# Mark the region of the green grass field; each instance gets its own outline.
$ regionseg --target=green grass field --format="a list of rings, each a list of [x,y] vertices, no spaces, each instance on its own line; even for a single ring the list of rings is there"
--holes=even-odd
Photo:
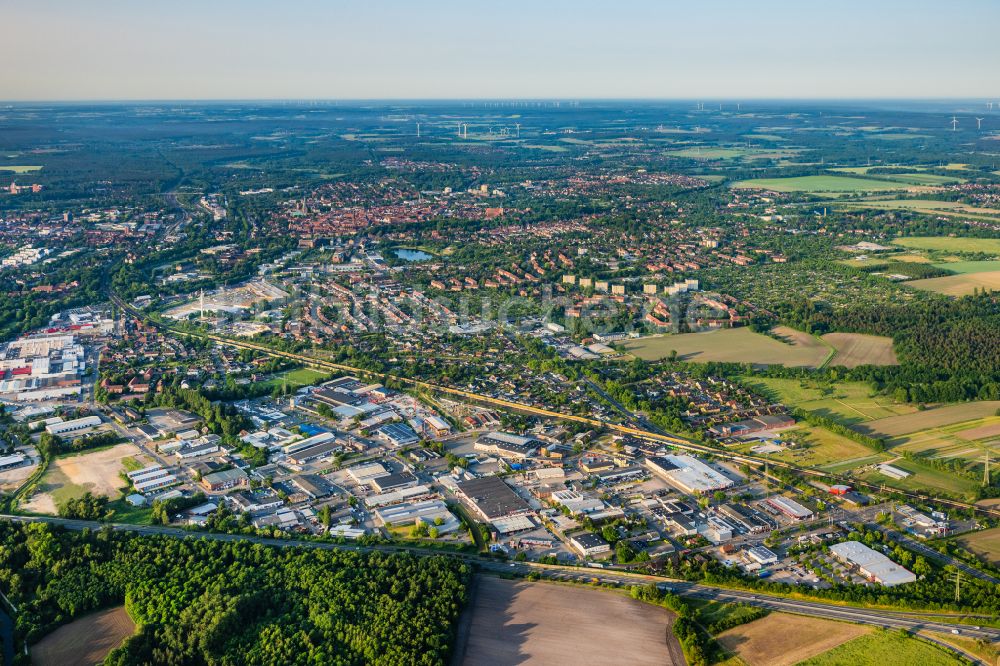
[[[866,178],[830,175],[818,175],[782,178],[756,179],[736,182],[731,186],[738,189],[763,189],[781,192],[831,193],[849,193],[890,191],[907,189],[910,185]]]
[[[964,261],[935,263],[933,266],[959,274],[971,274],[976,273],[1000,271],[1000,261]]]
[[[679,150],[667,151],[668,155],[693,159],[707,160],[734,159],[744,155],[748,152],[742,149],[716,147],[692,147]]]
[[[1000,209],[975,207],[959,202],[932,200],[924,200],[906,199],[890,200],[875,199],[856,202],[838,203],[838,207],[853,209],[908,210],[928,214],[971,217],[977,219],[990,220],[1000,215]]]
[[[872,396],[870,386],[862,382],[840,382],[835,384],[808,379],[792,379],[752,376],[740,378],[742,382],[784,404],[814,412],[846,424],[854,424],[914,412],[914,407],[904,403],[898,403],[885,396]]]
[[[824,467],[832,464],[841,465],[856,461],[854,465],[848,465],[848,469],[865,464],[873,454],[872,450],[852,440],[819,427],[806,426],[783,432],[783,435],[794,439],[799,445],[781,452],[769,455],[771,458],[807,467]]]
[[[925,173],[905,173],[903,174],[878,174],[877,177],[895,181],[917,185],[938,186],[964,182],[964,179],[953,176],[947,176]]]
[[[909,664],[923,666],[959,666],[964,663],[944,650],[933,645],[897,632],[879,630],[851,640],[829,651],[800,662],[796,666],[884,666]]]
[[[631,341],[626,345],[628,351],[637,357],[646,360],[656,360],[668,357],[671,351],[676,351],[680,359],[697,362],[716,361],[753,363],[762,365],[781,364],[788,366],[820,367],[832,352],[832,348],[813,336],[782,327],[774,330],[792,341],[792,345],[754,332],[747,327],[730,329],[719,329],[710,332],[651,336]]]
[[[902,469],[911,473],[909,477],[899,480],[890,478],[876,471],[867,471],[859,475],[861,479],[874,483],[883,483],[887,486],[913,491],[942,493],[958,497],[972,499],[980,485],[976,482],[950,473],[925,466],[910,460],[898,459],[890,463],[895,467]]]
[[[273,387],[280,387],[287,384],[288,387],[292,389],[304,386],[308,386],[329,378],[329,373],[324,372],[310,368],[298,368],[275,374],[266,380],[269,385]]]
[[[21,174],[39,171],[44,167],[38,165],[0,165],[0,171],[8,172],[12,172],[16,174]]]
[[[975,238],[963,237],[903,237],[893,240],[894,244],[913,249],[930,250],[965,253],[988,253],[1000,255],[1000,239]]]
[[[561,153],[568,152],[569,149],[564,146],[556,145],[530,144],[522,144],[524,145],[521,147],[550,152]]]

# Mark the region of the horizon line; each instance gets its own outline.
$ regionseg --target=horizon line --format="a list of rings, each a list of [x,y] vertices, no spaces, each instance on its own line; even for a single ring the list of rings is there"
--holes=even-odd
[[[306,103],[439,102],[507,103],[530,102],[701,102],[706,101],[728,103],[810,101],[876,102],[881,101],[904,102],[984,102],[1000,100],[1000,95],[992,97],[942,96],[815,96],[802,97],[790,96],[734,97],[705,96],[647,97],[586,97],[582,96],[544,97],[304,97],[300,98],[294,97],[168,98],[63,98],[41,99],[0,99],[0,105],[56,103],[61,104],[86,103],[238,103],[261,102],[284,103]]]

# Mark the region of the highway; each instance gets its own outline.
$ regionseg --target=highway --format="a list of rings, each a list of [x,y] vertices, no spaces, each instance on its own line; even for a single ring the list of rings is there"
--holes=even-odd
[[[861,608],[814,601],[807,601],[732,589],[631,572],[603,568],[544,564],[529,562],[507,562],[484,559],[477,555],[445,552],[411,546],[391,545],[366,546],[291,539],[279,539],[250,535],[191,531],[175,527],[106,523],[39,516],[0,515],[0,518],[24,523],[43,522],[79,531],[84,529],[97,530],[107,527],[118,531],[183,538],[202,538],[220,541],[244,541],[274,547],[295,547],[363,552],[380,551],[387,552],[402,551],[422,555],[436,555],[462,559],[483,570],[495,573],[526,575],[534,573],[548,579],[608,584],[618,586],[656,584],[681,596],[735,603],[743,603],[773,610],[889,628],[904,629],[915,632],[925,630],[949,634],[957,627],[962,636],[995,642],[1000,641],[1000,629],[948,623],[940,618],[955,617],[942,613],[903,612]]]
[[[200,337],[222,345],[255,351],[277,358],[283,358],[322,369],[371,377],[381,380],[388,379],[401,384],[434,392],[446,394],[487,405],[542,417],[579,423],[701,454],[709,454],[737,464],[745,464],[760,468],[769,465],[773,468],[782,468],[807,476],[834,480],[875,492],[883,492],[885,487],[855,479],[848,479],[820,470],[796,466],[782,461],[770,460],[695,443],[679,437],[593,418],[564,413],[401,376],[374,372],[298,353],[276,350],[268,346],[208,333],[180,331],[163,324],[131,306],[113,293],[109,293],[109,298],[119,307],[164,332],[180,336]],[[892,488],[892,493],[915,500],[933,502],[942,505],[960,508],[1000,519],[1000,510],[945,498]]]

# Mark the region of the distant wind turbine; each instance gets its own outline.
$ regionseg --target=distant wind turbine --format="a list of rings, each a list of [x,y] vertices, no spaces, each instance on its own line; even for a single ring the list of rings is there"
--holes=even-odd
[[[953,117],[951,121],[953,131],[956,131],[958,122],[957,118],[953,116]]]
[[[975,118],[977,122],[977,130],[981,130],[981,124],[983,119],[984,121],[984,118],[977,118],[979,117]]]

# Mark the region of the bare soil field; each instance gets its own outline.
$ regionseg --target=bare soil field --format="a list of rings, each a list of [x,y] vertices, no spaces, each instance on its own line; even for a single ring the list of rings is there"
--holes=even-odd
[[[103,661],[107,654],[135,632],[136,626],[123,607],[119,607],[90,614],[57,629],[33,646],[30,651],[32,664],[39,666],[90,666]]]
[[[479,576],[467,627],[459,630],[460,638],[453,664],[488,664],[498,666],[508,664],[573,664],[577,666],[624,664],[632,666],[684,666],[683,656],[669,627],[672,616],[667,610],[631,599],[619,593],[576,586],[506,580],[485,576]]]
[[[697,362],[715,361],[752,363],[762,365],[782,364],[791,367],[817,367],[822,364],[831,351],[823,342],[805,333],[786,327],[776,327],[773,332],[786,340],[782,341],[753,331],[745,327],[729,329],[720,329],[708,332],[652,336],[631,341],[626,345],[630,353],[644,360],[656,360],[668,357],[671,351],[676,351],[680,359]]]
[[[822,336],[823,340],[834,347],[838,351],[831,361],[830,365],[852,368],[862,365],[899,365],[893,346],[893,341],[890,337],[847,333],[830,333]]]
[[[852,426],[863,433],[878,437],[895,437],[920,431],[993,415],[1000,406],[1000,401],[979,401],[938,407],[903,415],[884,418]]]
[[[56,514],[58,505],[69,499],[81,496],[88,491],[96,495],[102,495],[114,499],[125,484],[118,474],[124,469],[122,458],[140,455],[140,449],[132,444],[123,443],[106,449],[56,459],[43,477],[38,490],[22,507],[27,512],[47,514]]]
[[[736,653],[748,666],[789,666],[829,650],[871,631],[862,626],[808,617],[778,613],[772,613],[764,618],[726,631],[717,637],[719,641],[728,651]]]
[[[984,439],[996,436],[1000,436],[1000,423],[993,423],[995,424],[986,425],[957,432],[955,436],[968,440],[977,440]]]

